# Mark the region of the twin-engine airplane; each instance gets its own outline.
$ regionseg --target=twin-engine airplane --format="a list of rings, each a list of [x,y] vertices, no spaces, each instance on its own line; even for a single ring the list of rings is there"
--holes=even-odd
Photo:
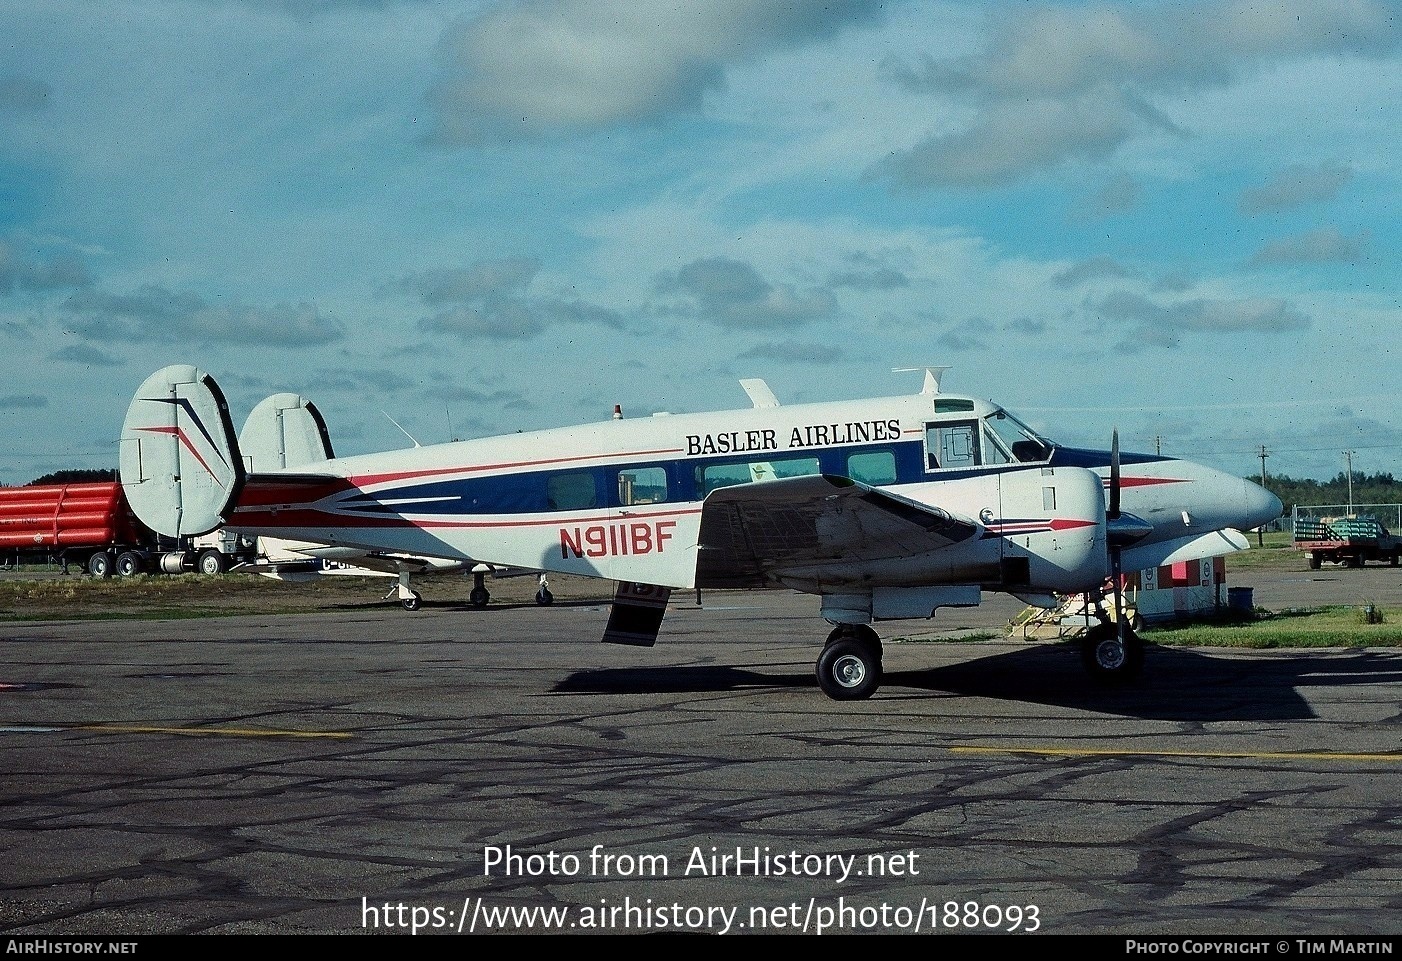
[[[134,511],[151,528],[173,537],[220,527],[344,548],[614,579],[619,582],[604,641],[654,645],[671,589],[786,587],[820,596],[822,617],[835,626],[817,662],[818,684],[835,700],[869,698],[882,681],[882,649],[873,620],[929,617],[940,607],[978,605],[982,591],[1006,591],[1034,605],[1053,606],[1056,594],[1093,592],[1131,570],[1228,553],[1249,546],[1241,530],[1260,526],[1281,514],[1280,500],[1252,483],[1192,462],[1166,457],[1064,448],[1039,435],[994,403],[942,393],[933,371],[915,396],[781,406],[762,381],[744,381],[752,409],[620,420],[350,457],[333,458],[324,423],[313,405],[294,394],[276,395],[240,440],[234,436],[225,399],[213,378],[192,366],[176,365],[155,373],[140,386],[126,416],[121,441],[121,480]],[[1143,645],[1120,617],[1089,630],[1081,651],[1090,673],[1106,679],[1133,676],[1143,663]]]

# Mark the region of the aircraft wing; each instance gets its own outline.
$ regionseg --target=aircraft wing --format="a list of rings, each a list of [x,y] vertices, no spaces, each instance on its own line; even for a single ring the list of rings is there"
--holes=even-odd
[[[975,537],[981,528],[971,520],[840,476],[815,475],[719,488],[704,501],[700,530],[697,584],[709,587],[740,587],[770,584],[787,569],[821,567],[824,563],[847,564],[924,554]]]

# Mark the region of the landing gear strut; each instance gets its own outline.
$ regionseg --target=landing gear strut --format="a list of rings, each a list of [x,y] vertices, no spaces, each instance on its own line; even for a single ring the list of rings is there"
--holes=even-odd
[[[485,585],[485,573],[478,571],[473,573],[474,585],[469,594],[469,605],[475,608],[485,608],[490,601],[490,594]]]
[[[401,571],[398,576],[398,580],[394,588],[386,595],[386,599],[396,596],[404,609],[411,612],[419,610],[422,603],[422,598],[420,594],[410,588],[410,574],[406,571]]]
[[[873,629],[866,625],[840,625],[830,635],[816,665],[817,678],[821,688],[830,698],[842,701],[868,699],[879,687],[883,676],[882,661],[883,652],[880,640]]]

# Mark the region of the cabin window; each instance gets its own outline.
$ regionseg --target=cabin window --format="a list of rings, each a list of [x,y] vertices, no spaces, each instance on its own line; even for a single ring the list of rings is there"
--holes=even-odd
[[[703,497],[712,491],[724,487],[761,482],[820,473],[818,458],[789,458],[749,462],[709,465],[697,468],[699,490]]]
[[[977,421],[949,422],[926,424],[927,469],[946,469],[974,467],[980,464],[979,425]]]
[[[594,474],[586,472],[574,472],[552,475],[547,480],[547,505],[549,510],[576,510],[600,506]]]
[[[895,454],[890,451],[873,451],[849,455],[847,462],[847,475],[855,481],[875,486],[879,485],[894,484],[897,480]]]
[[[617,476],[618,502],[620,506],[640,505],[662,503],[668,500],[667,474],[664,468],[660,467],[626,469],[619,471]]]

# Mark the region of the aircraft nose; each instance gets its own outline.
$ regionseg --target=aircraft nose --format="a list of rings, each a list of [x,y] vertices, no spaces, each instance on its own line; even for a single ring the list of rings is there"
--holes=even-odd
[[[1277,496],[1253,482],[1242,480],[1243,490],[1241,497],[1244,519],[1240,526],[1240,530],[1248,530],[1263,526],[1280,517],[1283,512],[1283,504]]]

